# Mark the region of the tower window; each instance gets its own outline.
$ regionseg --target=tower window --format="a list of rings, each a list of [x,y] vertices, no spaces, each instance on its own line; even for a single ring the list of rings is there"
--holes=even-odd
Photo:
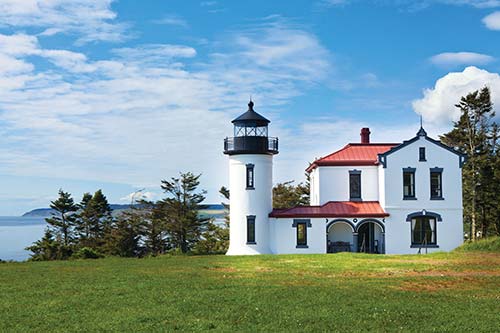
[[[419,161],[426,161],[426,151],[425,147],[420,147],[419,150]]]
[[[249,216],[247,216],[247,244],[256,244],[255,233],[255,216],[253,215]]]
[[[246,189],[254,189],[254,165],[252,164],[247,164],[246,167]]]
[[[440,168],[432,168],[430,171],[430,199],[433,200],[441,200],[443,199],[442,186],[442,169]]]
[[[406,168],[404,169],[403,170],[403,199],[405,200],[409,200],[416,199],[415,194],[415,169],[413,168]]]
[[[350,200],[355,201],[360,201],[361,199],[361,171],[357,170],[352,170],[350,171],[349,172],[349,182]]]

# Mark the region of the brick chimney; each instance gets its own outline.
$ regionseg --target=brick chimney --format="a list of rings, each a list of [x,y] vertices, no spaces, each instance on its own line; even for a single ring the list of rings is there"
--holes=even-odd
[[[369,144],[370,142],[370,132],[369,128],[362,128],[361,131],[360,135],[361,137],[361,143],[364,144]]]

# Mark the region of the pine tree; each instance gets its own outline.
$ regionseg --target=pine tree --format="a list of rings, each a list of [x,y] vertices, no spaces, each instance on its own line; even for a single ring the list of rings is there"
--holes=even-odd
[[[463,181],[464,215],[466,221],[470,219],[470,236],[472,240],[476,239],[479,230],[488,224],[488,212],[491,208],[490,204],[497,201],[490,182],[495,173],[497,166],[494,165],[496,152],[494,138],[496,125],[492,120],[495,114],[493,110],[489,88],[485,87],[483,89],[473,92],[461,98],[460,102],[455,106],[460,109],[461,115],[458,121],[454,123],[454,129],[440,138],[446,144],[455,148],[467,155],[468,160],[463,169]]]
[[[51,203],[50,207],[55,211],[50,218],[46,218],[46,222],[50,225],[56,236],[62,240],[62,244],[69,252],[69,247],[73,238],[73,229],[75,218],[75,213],[78,208],[71,197],[71,194],[60,189],[59,192],[59,198]]]
[[[115,219],[109,234],[106,239],[104,247],[104,251],[110,254],[125,257],[136,257],[141,255],[142,251],[140,244],[142,228],[144,221],[139,208],[132,207],[131,209],[122,213]]]
[[[62,245],[56,241],[52,232],[50,228],[46,228],[44,235],[41,239],[37,241],[30,246],[25,249],[32,252],[30,260],[33,261],[44,261],[49,260],[64,259],[60,250]]]
[[[205,198],[206,191],[197,192],[200,175],[195,176],[190,172],[186,173],[181,173],[179,178],[171,178],[171,181],[162,180],[161,188],[170,196],[160,202],[161,211],[165,222],[165,229],[169,236],[169,240],[174,247],[180,249],[182,253],[187,253],[199,239],[206,226],[209,219],[198,217],[198,206]]]
[[[166,229],[165,218],[164,213],[167,208],[164,207],[165,203],[161,201],[157,203],[143,201],[141,202],[142,218],[143,222],[142,227],[142,234],[144,238],[144,242],[145,252],[150,255],[155,256],[165,253],[169,247],[168,236]]]
[[[84,193],[81,201],[78,205],[79,210],[76,217],[75,226],[75,230],[77,234],[79,241],[79,247],[85,247],[90,246],[89,241],[91,234],[92,220],[92,216],[90,208],[89,210],[89,205],[92,199],[92,195],[89,193]]]
[[[309,194],[309,182],[308,177],[306,184],[300,183],[297,186],[293,185],[294,181],[289,181],[282,183],[278,183],[273,189],[273,208],[282,209],[286,208],[290,208],[298,206],[308,205],[310,201]]]

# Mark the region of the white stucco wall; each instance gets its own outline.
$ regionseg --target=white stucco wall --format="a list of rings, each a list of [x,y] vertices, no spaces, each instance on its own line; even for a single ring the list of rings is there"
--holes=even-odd
[[[361,183],[362,201],[378,201],[379,197],[379,191],[378,184],[379,178],[377,166],[373,166],[327,166],[317,167],[316,169],[319,176],[319,185],[317,190],[319,194],[318,204],[322,205],[330,201],[350,201],[349,184],[349,171],[354,170],[361,170]]]
[[[317,167],[310,172],[310,205],[319,205],[319,189],[320,179],[318,169]]]
[[[424,210],[442,215],[443,222],[438,222],[437,229],[437,249],[428,249],[429,252],[440,250],[449,251],[462,244],[463,240],[461,167],[459,169],[459,156],[421,137],[418,140],[387,156],[387,167],[381,170],[386,174],[379,178],[384,182],[385,200],[380,200],[382,206],[390,215],[386,220],[386,253],[416,253],[418,249],[411,248],[411,224],[405,220],[408,214]],[[430,200],[430,169],[435,167],[442,168],[442,187],[444,200]],[[415,188],[416,200],[403,200],[403,169],[408,167],[415,168]],[[426,162],[419,161],[419,147],[426,147]]]
[[[326,253],[326,231],[325,219],[321,218],[314,218],[310,219],[312,226],[307,228],[307,238],[308,248],[297,248],[296,235],[297,230],[293,225],[294,219],[288,218],[270,218],[271,230],[271,249],[274,254],[315,254]]]
[[[229,156],[229,167],[230,177],[229,181],[230,197],[230,245],[227,254],[232,255],[261,254],[271,253],[269,241],[269,220],[268,216],[272,209],[272,182],[273,178],[272,159],[272,155],[245,154],[247,155],[235,155]],[[255,215],[255,236],[256,244],[247,244],[247,215]],[[246,189],[246,164],[254,164],[254,189],[250,190]]]

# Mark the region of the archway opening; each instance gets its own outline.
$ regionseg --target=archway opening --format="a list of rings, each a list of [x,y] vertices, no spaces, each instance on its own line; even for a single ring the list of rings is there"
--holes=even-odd
[[[374,222],[368,221],[363,223],[358,226],[358,236],[357,243],[358,247],[358,252],[369,253],[383,253],[384,232],[381,226]]]
[[[352,252],[354,247],[353,236],[354,229],[349,223],[341,221],[337,221],[330,225],[327,231],[327,253]]]

